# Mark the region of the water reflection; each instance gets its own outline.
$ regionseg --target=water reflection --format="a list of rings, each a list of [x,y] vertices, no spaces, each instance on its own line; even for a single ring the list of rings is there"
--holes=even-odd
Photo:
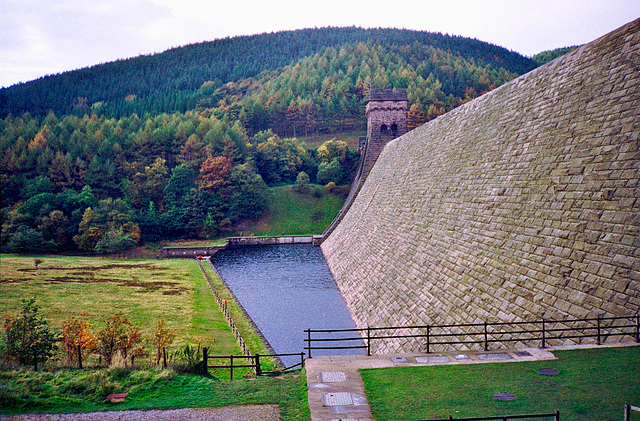
[[[277,353],[288,353],[301,352],[305,346],[305,329],[335,329],[355,327],[342,296],[321,253],[320,249],[309,244],[279,245],[251,246],[223,250],[215,254],[211,260],[235,295]],[[333,355],[349,353],[362,353],[362,350],[333,350],[331,351],[314,351],[312,355]],[[285,358],[283,362],[287,365],[300,361],[293,358]],[[345,345],[357,345],[354,341]]]

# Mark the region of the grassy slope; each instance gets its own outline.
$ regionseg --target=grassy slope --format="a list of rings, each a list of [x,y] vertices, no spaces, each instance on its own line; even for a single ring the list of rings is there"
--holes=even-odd
[[[359,131],[336,133],[317,135],[305,137],[306,136],[297,136],[298,140],[303,141],[308,148],[312,149],[321,146],[325,142],[332,139],[339,140],[346,142],[349,148],[354,151],[358,149],[359,137],[362,136],[366,136],[366,130]]]
[[[192,407],[218,407],[230,405],[259,404],[279,404],[281,420],[308,420],[309,416],[304,371],[300,374],[288,374],[280,378],[272,377],[230,382],[194,375],[178,375],[170,370],[158,371],[150,370],[130,371],[118,368],[106,370],[60,370],[53,372],[42,372],[22,371],[0,372],[0,414],[33,413],[31,412],[62,413],[133,409],[168,409]],[[129,392],[125,402],[116,404],[104,402],[104,396],[110,392]]]
[[[375,419],[390,420],[446,418],[449,414],[457,418],[542,413],[551,413],[557,409],[561,411],[561,420],[616,420],[621,418],[624,403],[639,404],[640,388],[640,347],[590,349],[553,352],[559,360],[536,362],[433,366],[426,367],[362,370],[366,393]],[[490,397],[497,392],[514,393],[517,399],[510,401],[499,401]],[[539,368],[557,368],[561,373],[556,376],[543,376],[536,373]]]
[[[304,235],[321,234],[331,222],[344,203],[344,197],[325,194],[319,198],[312,195],[301,195],[294,192],[291,186],[280,186],[271,188],[271,195],[269,201],[269,212],[261,219],[241,234],[246,235],[266,236],[289,235]]]

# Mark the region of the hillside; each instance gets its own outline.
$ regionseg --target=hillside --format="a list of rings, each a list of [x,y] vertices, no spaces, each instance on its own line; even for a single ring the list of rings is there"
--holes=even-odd
[[[569,46],[571,47],[556,48],[558,49],[544,51],[532,56],[532,60],[539,65],[543,65],[544,64],[568,53],[578,48],[580,46]]]
[[[391,29],[323,28],[239,37],[185,46],[159,54],[123,60],[43,78],[0,90],[0,136],[2,159],[2,250],[16,252],[70,250],[111,252],[129,249],[139,243],[166,238],[211,238],[260,218],[269,208],[269,187],[296,182],[347,185],[358,161],[356,133],[365,129],[363,101],[370,88],[406,87],[410,104],[408,126],[416,127],[492,89],[535,67],[534,61],[500,47],[475,40],[425,32]],[[312,147],[297,139],[308,139]]]
[[[200,100],[210,100],[209,94],[227,83],[258,77],[265,72],[275,71],[300,59],[322,53],[328,48],[367,43],[398,49],[416,46],[428,46],[497,69],[502,69],[515,74],[521,74],[537,67],[534,62],[518,54],[497,46],[466,38],[426,32],[392,29],[365,29],[352,27],[348,28],[327,28],[298,30],[223,39],[171,49],[162,53],[117,61],[46,77],[0,90],[0,116],[17,115],[27,112],[34,116],[44,116],[51,110],[58,115],[76,112],[84,113],[89,107],[115,117],[136,113],[184,112],[197,106]],[[434,66],[434,76],[444,83],[443,74],[453,74],[452,68]],[[219,93],[214,98],[221,99]]]

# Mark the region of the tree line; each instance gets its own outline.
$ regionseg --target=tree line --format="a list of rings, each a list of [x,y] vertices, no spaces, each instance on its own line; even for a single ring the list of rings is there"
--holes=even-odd
[[[329,48],[339,50],[343,47],[366,43],[393,51],[410,51],[415,48],[429,47],[450,55],[475,62],[478,66],[504,70],[514,74],[522,74],[536,67],[536,63],[530,59],[501,47],[473,39],[431,32],[391,29],[367,29],[350,27],[346,28],[317,28],[229,38],[183,46],[160,53],[111,62],[60,74],[47,76],[0,90],[0,117],[28,112],[32,115],[41,117],[52,111],[59,115],[74,113],[80,117],[90,109],[117,118],[132,114],[185,112],[195,108],[202,100],[211,101],[201,89],[204,85],[215,90],[230,82],[240,82],[247,79],[259,79],[263,76],[279,72],[285,66],[292,65],[301,59],[323,53]],[[441,66],[433,62],[433,75],[443,83],[446,94],[460,95],[448,90],[447,81],[438,72],[449,75],[455,69]]]
[[[82,366],[82,362],[91,354],[96,353],[106,366],[110,366],[115,358],[121,358],[125,365],[133,366],[135,358],[148,357],[149,353],[145,349],[143,336],[138,326],[134,325],[121,313],[114,313],[103,321],[104,327],[99,330],[92,329],[92,326],[81,317],[72,316],[63,323],[61,333],[52,328],[39,312],[39,307],[35,302],[35,298],[22,300],[23,307],[20,312],[14,315],[7,313],[4,320],[5,335],[0,356],[22,365],[33,365],[34,370],[61,351],[67,364]],[[157,319],[153,342],[156,349],[155,364],[159,364],[164,349],[173,342],[175,332],[167,327],[166,319]]]

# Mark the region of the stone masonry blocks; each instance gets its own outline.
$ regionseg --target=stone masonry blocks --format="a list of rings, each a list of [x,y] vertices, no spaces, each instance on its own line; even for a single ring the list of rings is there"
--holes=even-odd
[[[346,212],[321,247],[358,327],[512,321],[590,317],[600,315],[632,316],[640,311],[640,20],[636,20],[444,115],[387,144]],[[388,341],[378,347],[378,352],[420,349],[420,341]]]

